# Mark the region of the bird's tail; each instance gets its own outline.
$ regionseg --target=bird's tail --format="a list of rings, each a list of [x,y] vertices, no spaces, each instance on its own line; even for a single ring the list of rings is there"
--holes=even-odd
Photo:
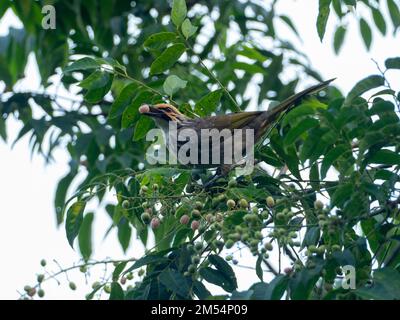
[[[305,96],[316,93],[325,88],[333,81],[337,78],[334,78],[320,83],[302,91],[288,98],[282,102],[270,111],[267,111],[267,116],[270,122],[276,119],[282,112],[299,103]]]

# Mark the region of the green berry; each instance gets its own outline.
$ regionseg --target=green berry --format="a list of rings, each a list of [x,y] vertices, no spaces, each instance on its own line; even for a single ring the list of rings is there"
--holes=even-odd
[[[248,204],[249,205],[247,200],[243,199],[240,199],[239,202],[239,207],[243,209],[244,209],[248,208]]]
[[[203,243],[201,242],[196,242],[194,246],[194,248],[197,252],[202,250],[203,248]]]
[[[293,239],[297,238],[297,232],[293,231],[292,230],[289,234],[289,238],[290,237]]]
[[[234,241],[229,239],[229,240],[226,241],[225,246],[228,250],[229,249],[233,247],[234,243]]]
[[[24,285],[24,290],[25,292],[29,292],[32,288],[31,286],[27,285],[25,287]]]
[[[104,288],[104,291],[108,294],[112,293],[111,292],[111,286],[110,285],[106,285]]]
[[[196,201],[194,207],[198,210],[204,209],[203,208],[203,203],[199,201]]]
[[[228,187],[232,188],[237,186],[237,181],[234,179],[233,179],[229,181],[228,186]]]
[[[40,262],[41,266],[44,267],[45,267],[47,263],[45,259],[42,259]]]
[[[142,195],[148,192],[148,187],[146,186],[142,186],[139,192],[140,194],[141,195]]]
[[[196,255],[192,257],[191,260],[193,264],[198,264],[200,261],[200,257],[197,255]]]
[[[38,296],[41,298],[43,298],[45,294],[45,291],[43,289],[39,289],[38,292]]]
[[[143,212],[141,215],[141,220],[142,220],[144,224],[149,224],[151,220],[151,216],[150,215],[148,212]]]
[[[273,197],[270,196],[269,195],[266,199],[267,206],[271,208],[275,206],[275,202]]]
[[[144,275],[145,274],[145,270],[144,269],[140,269],[138,272],[138,276],[140,277]]]
[[[257,239],[261,240],[263,237],[262,233],[260,231],[256,231],[254,235],[256,239]]]
[[[38,283],[42,283],[45,277],[43,274],[39,274],[37,277],[37,279]]]
[[[150,206],[148,202],[143,202],[142,204],[142,208],[145,209],[149,208]]]
[[[332,251],[340,251],[341,250],[341,246],[336,244],[335,244],[333,245],[332,246]]]
[[[261,213],[261,217],[264,219],[268,219],[269,217],[269,215],[267,211],[264,211]]]
[[[84,265],[79,268],[80,272],[85,273],[87,272],[87,267],[88,266]]]
[[[272,251],[273,250],[273,246],[270,242],[266,242],[264,245],[264,248],[269,251]]]
[[[128,280],[132,280],[133,279],[133,275],[131,272],[127,274],[126,277]]]
[[[201,217],[201,212],[199,210],[195,209],[193,210],[192,211],[192,217],[195,218],[196,218],[196,219]]]
[[[157,191],[159,189],[159,185],[155,183],[152,185],[152,189],[155,191]]]
[[[284,212],[280,212],[276,214],[276,218],[279,220],[281,220],[285,219],[285,215],[286,216]]]
[[[124,200],[122,203],[122,207],[125,209],[128,209],[130,206],[130,204],[128,200]]]
[[[196,266],[192,264],[188,266],[188,271],[190,274],[194,274],[196,271]]]
[[[94,290],[100,287],[101,286],[100,282],[97,281],[92,284],[92,289]],[[71,288],[71,284],[70,282],[70,287],[72,290],[76,290]],[[72,284],[74,285],[73,282]]]
[[[319,210],[323,209],[324,205],[320,200],[316,200],[314,203],[314,208],[318,210]]]
[[[233,209],[236,205],[235,201],[233,199],[229,199],[226,204],[229,209]]]
[[[232,255],[227,255],[225,258],[226,261],[232,261],[233,258]]]
[[[77,289],[75,288],[77,288],[75,283],[73,282],[69,282],[69,288],[74,291]],[[95,283],[94,283],[92,287],[94,289],[98,287],[99,285],[100,287],[100,283]],[[95,284],[97,284],[97,286],[93,287]]]
[[[312,253],[317,253],[317,251],[318,251],[316,246],[314,245],[310,245],[309,247],[308,245],[308,250]]]

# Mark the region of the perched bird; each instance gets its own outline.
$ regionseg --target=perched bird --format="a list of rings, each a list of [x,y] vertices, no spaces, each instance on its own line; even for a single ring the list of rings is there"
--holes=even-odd
[[[217,167],[226,173],[233,164],[237,163],[237,159],[229,159],[225,162],[215,163],[211,160],[212,155],[219,153],[221,159],[227,160],[223,157],[226,153],[222,144],[228,141],[228,144],[234,144],[238,139],[232,134],[237,129],[250,129],[254,134],[254,143],[259,142],[263,137],[271,126],[279,117],[282,113],[299,104],[304,97],[311,94],[316,93],[328,86],[335,79],[331,79],[320,83],[290,97],[282,102],[272,109],[267,111],[259,111],[239,112],[201,118],[199,117],[191,118],[183,114],[175,107],[169,104],[158,104],[154,105],[146,104],[140,106],[139,111],[142,114],[151,117],[163,132],[167,142],[170,134],[171,125],[176,125],[178,135],[183,129],[189,129],[200,139],[193,139],[189,136],[185,141],[178,141],[175,153],[179,152],[180,148],[187,143],[196,144],[191,151],[197,149],[197,164],[201,167]],[[232,133],[231,138],[227,137],[213,144],[209,135],[204,138],[201,135],[202,129],[217,129],[218,132],[227,131]],[[246,135],[241,136],[242,142],[240,152],[243,158],[246,156],[245,143]],[[210,146],[205,149],[201,149],[200,144],[205,140]],[[208,158],[208,164],[201,160],[202,154],[207,151],[207,156],[202,158]],[[230,158],[234,157],[231,153]]]

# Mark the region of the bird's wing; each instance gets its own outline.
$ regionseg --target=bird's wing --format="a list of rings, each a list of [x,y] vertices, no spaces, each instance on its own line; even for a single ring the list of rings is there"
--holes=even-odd
[[[220,130],[227,129],[238,129],[243,128],[249,125],[256,117],[262,113],[262,111],[254,111],[252,112],[242,112],[234,113],[218,116],[213,116],[204,118],[200,118],[195,120],[197,128],[204,129],[216,129]]]

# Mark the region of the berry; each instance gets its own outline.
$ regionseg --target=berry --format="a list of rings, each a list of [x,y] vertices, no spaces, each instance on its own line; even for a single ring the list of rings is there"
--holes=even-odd
[[[234,241],[232,240],[227,240],[225,244],[225,247],[228,249],[232,248],[234,244]]]
[[[196,201],[194,207],[196,208],[194,209],[201,210],[203,207],[203,203],[199,201]]]
[[[138,276],[140,277],[144,275],[145,271],[142,269],[141,268],[138,272]]]
[[[132,280],[133,279],[133,275],[130,271],[130,273],[128,273],[126,277],[128,280]]]
[[[73,282],[69,282],[69,288],[74,291],[77,289],[75,288],[77,288],[75,283]],[[94,283],[92,287],[94,290],[96,288],[93,288],[94,285],[97,284],[99,285],[95,287],[97,288],[100,284],[98,283]]]
[[[266,198],[266,200],[267,206],[271,208],[274,207],[275,203],[274,198],[270,196]]]
[[[341,250],[341,246],[336,244],[334,245],[332,245],[332,251],[340,251]]]
[[[194,255],[196,256],[193,256],[191,260],[193,264],[198,264],[200,261],[200,257],[198,255]]]
[[[159,189],[159,185],[155,183],[152,185],[152,189],[155,191],[157,191]]]
[[[212,223],[214,219],[213,215],[211,214],[207,214],[205,218],[208,223]]]
[[[92,289],[94,290],[100,287],[101,286],[100,282],[97,281],[92,284]],[[73,288],[72,290],[74,290]]]
[[[264,219],[268,219],[269,217],[269,215],[267,211],[264,211],[261,213],[261,217]]]
[[[142,186],[139,192],[141,196],[142,195],[144,194],[147,193],[148,189],[148,187],[146,186]]]
[[[152,229],[156,229],[160,226],[160,222],[159,218],[155,217],[151,220],[151,221],[150,225]]]
[[[149,213],[147,212],[145,212],[141,214],[141,220],[144,222],[142,223],[149,224],[151,220],[151,217]]]
[[[220,222],[224,221],[223,220],[223,215],[221,213],[217,213],[215,217],[215,221]]]
[[[44,267],[45,267],[47,263],[45,259],[42,259],[40,262],[41,266]]]
[[[227,261],[231,261],[233,259],[232,255],[229,255],[225,257],[226,262]]]
[[[234,179],[233,179],[229,181],[228,186],[228,187],[232,188],[237,186],[237,181]]]
[[[269,251],[272,251],[273,250],[273,246],[270,242],[266,242],[264,245],[264,248]]]
[[[79,268],[80,272],[85,273],[87,272],[87,267],[88,266],[84,265]]]
[[[188,272],[191,274],[195,273],[196,269],[196,266],[192,264],[188,266]]]
[[[199,210],[195,209],[193,210],[192,211],[192,217],[195,218],[200,218],[201,216],[201,212]]]
[[[130,206],[130,204],[128,200],[124,200],[122,203],[122,207],[125,209],[128,209]]]
[[[28,296],[33,297],[36,293],[36,289],[34,288],[30,288],[32,289],[27,292]]]
[[[312,253],[316,253],[317,251],[317,247],[314,245],[310,245],[309,247],[308,245],[308,250]]]
[[[125,277],[121,277],[120,282],[122,285],[125,285],[127,280],[127,278]]]
[[[189,223],[190,217],[187,215],[183,215],[180,219],[180,223],[185,225]]]
[[[226,204],[229,209],[233,209],[236,205],[235,201],[233,199],[229,199]]]
[[[37,279],[38,283],[42,283],[44,279],[44,275],[43,274],[39,274],[37,277]]]
[[[262,233],[260,231],[256,231],[254,235],[255,238],[261,240],[263,237]]]
[[[106,285],[104,288],[104,291],[108,294],[112,293],[111,292],[111,286],[110,285]]]
[[[238,260],[237,259],[233,259],[232,262],[235,266],[236,265],[238,264]]]
[[[276,218],[279,220],[281,220],[285,219],[286,216],[284,212],[282,212],[284,211],[280,212],[276,214]]]
[[[240,208],[245,209],[247,208],[249,204],[248,204],[247,200],[243,199],[241,199],[240,198],[239,203]]]
[[[318,210],[319,210],[323,209],[324,205],[320,200],[316,200],[314,203],[314,208]]]
[[[200,222],[196,220],[195,220],[193,221],[192,221],[191,225],[191,229],[194,231],[198,229],[200,226]]]
[[[31,286],[27,285],[25,287],[24,285],[24,290],[25,292],[29,292],[32,288]]]
[[[38,292],[38,296],[41,298],[43,298],[45,294],[45,291],[43,289],[39,289]]]
[[[203,243],[199,242],[198,242],[196,244],[195,242],[194,248],[197,252],[203,249]]]
[[[142,208],[145,209],[149,208],[149,203],[147,202],[143,202],[142,204]]]
[[[293,239],[297,238],[297,233],[295,231],[291,231],[289,234],[289,237],[293,238]]]
[[[284,273],[287,274],[291,274],[293,271],[293,269],[289,267],[285,267],[287,268],[284,268]]]

